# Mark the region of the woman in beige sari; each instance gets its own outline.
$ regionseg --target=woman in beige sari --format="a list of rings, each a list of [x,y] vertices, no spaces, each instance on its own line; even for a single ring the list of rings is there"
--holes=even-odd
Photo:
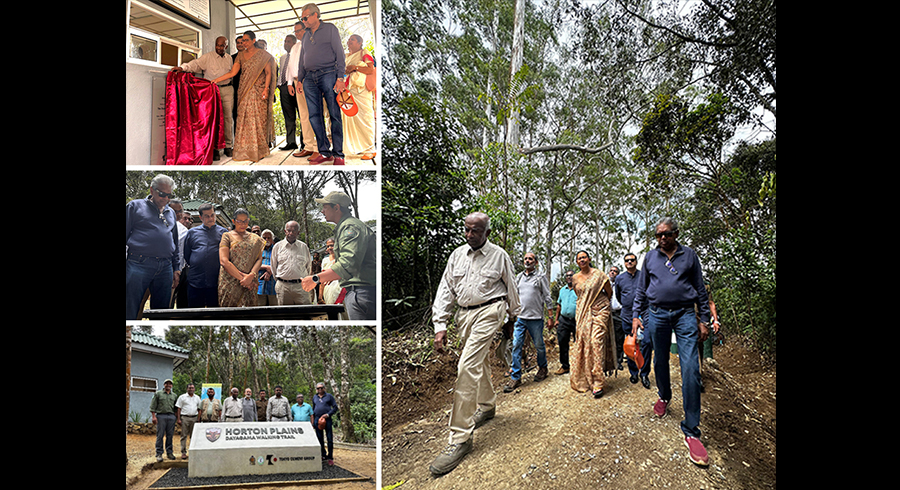
[[[570,386],[579,393],[591,390],[595,398],[602,397],[605,384],[605,375],[614,371],[614,363],[615,355],[613,343],[614,335],[610,304],[612,289],[608,276],[602,271],[591,267],[589,253],[580,250],[576,255],[576,262],[581,271],[573,276],[573,285],[577,296],[576,309],[576,340],[574,357],[571,362]]]
[[[352,117],[342,113],[343,131],[343,148],[346,155],[355,155],[362,154],[364,159],[370,159],[374,157],[375,145],[375,114],[374,110],[375,80],[375,74],[374,59],[366,50],[362,49],[362,37],[354,33],[347,41],[348,53],[345,59],[345,72],[346,78],[345,85],[352,95],[359,111]]]
[[[230,72],[215,79],[212,83],[218,83],[232,78],[240,71],[240,83],[239,83],[233,159],[237,161],[247,160],[256,162],[269,155],[269,143],[274,140],[274,119],[273,106],[276,77],[275,59],[266,51],[255,46],[255,35],[251,30],[243,34],[243,45],[248,48],[238,54]]]
[[[219,254],[221,266],[218,281],[218,298],[220,307],[244,307],[257,305],[258,273],[262,263],[262,252],[266,242],[257,235],[248,231],[250,218],[248,211],[238,208],[233,219],[234,229],[223,234],[219,248]]]

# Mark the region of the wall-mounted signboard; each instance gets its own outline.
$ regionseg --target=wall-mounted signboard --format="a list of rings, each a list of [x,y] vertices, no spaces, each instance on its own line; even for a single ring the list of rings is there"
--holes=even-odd
[[[181,14],[189,19],[206,28],[210,28],[210,0],[153,0],[159,4],[165,6]]]

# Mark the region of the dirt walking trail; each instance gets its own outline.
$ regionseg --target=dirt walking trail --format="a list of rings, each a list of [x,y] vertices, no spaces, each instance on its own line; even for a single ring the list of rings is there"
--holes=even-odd
[[[456,355],[420,359],[407,347],[423,340],[387,336],[383,341],[383,399],[382,487],[400,484],[397,489],[548,488],[582,489],[595,488],[647,488],[750,489],[775,487],[775,369],[763,367],[756,356],[734,341],[716,348],[714,360],[704,362],[701,422],[702,439],[709,453],[710,463],[705,469],[691,464],[679,425],[683,417],[680,370],[677,355],[669,355],[674,397],[666,417],[654,417],[651,407],[657,400],[654,374],[650,373],[651,389],[630,382],[627,369],[608,379],[606,394],[600,399],[570,389],[568,375],[553,375],[559,364],[554,339],[547,339],[550,377],[537,383],[532,380],[536,362],[530,358],[531,371],[523,377],[524,384],[508,395],[501,390],[508,380],[498,360],[492,365],[493,383],[498,394],[496,417],[475,431],[473,449],[455,470],[438,478],[431,475],[427,467],[447,443],[449,411],[455,379]]]

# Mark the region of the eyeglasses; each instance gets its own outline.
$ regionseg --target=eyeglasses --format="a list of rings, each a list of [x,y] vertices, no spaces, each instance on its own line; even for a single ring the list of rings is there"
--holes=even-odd
[[[658,238],[664,236],[667,238],[671,238],[676,233],[672,231],[667,231],[665,232],[658,232],[654,235]]]
[[[636,259],[632,258],[630,259],[625,259],[624,262],[636,262]]]
[[[673,275],[678,273],[671,262],[671,260],[667,260],[665,264],[665,265]]]
[[[174,192],[166,193],[159,190],[156,190],[157,194],[162,198],[169,198],[174,197]]]

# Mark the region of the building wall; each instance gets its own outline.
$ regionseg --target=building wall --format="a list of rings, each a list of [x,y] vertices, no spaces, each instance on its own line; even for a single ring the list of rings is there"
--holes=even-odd
[[[131,63],[126,59],[126,88],[125,92],[126,146],[126,165],[149,165],[152,145],[151,132],[154,100],[152,96],[153,78],[161,78],[164,84],[165,73],[153,73],[167,71],[170,67],[160,65],[153,67],[143,64]],[[210,0],[210,29],[206,29],[174,12],[168,11],[172,16],[177,17],[200,29],[202,47],[201,54],[214,51],[215,39],[221,35],[229,39],[229,54],[234,53],[235,11],[234,6],[226,0]],[[125,44],[129,43],[128,32],[128,14],[130,0],[125,0],[126,12],[125,22],[126,26]],[[155,8],[158,4],[152,4]],[[122,51],[127,52],[127,48]]]
[[[163,390],[163,381],[166,379],[171,379],[173,374],[173,359],[169,357],[165,357],[136,351],[132,351],[132,356],[131,375],[134,377],[149,378],[153,378],[157,379],[158,389]],[[139,415],[139,421],[150,421],[151,416],[149,407],[154,393],[139,391],[131,391],[130,395],[129,412],[137,412]],[[129,413],[129,420],[132,418]]]

